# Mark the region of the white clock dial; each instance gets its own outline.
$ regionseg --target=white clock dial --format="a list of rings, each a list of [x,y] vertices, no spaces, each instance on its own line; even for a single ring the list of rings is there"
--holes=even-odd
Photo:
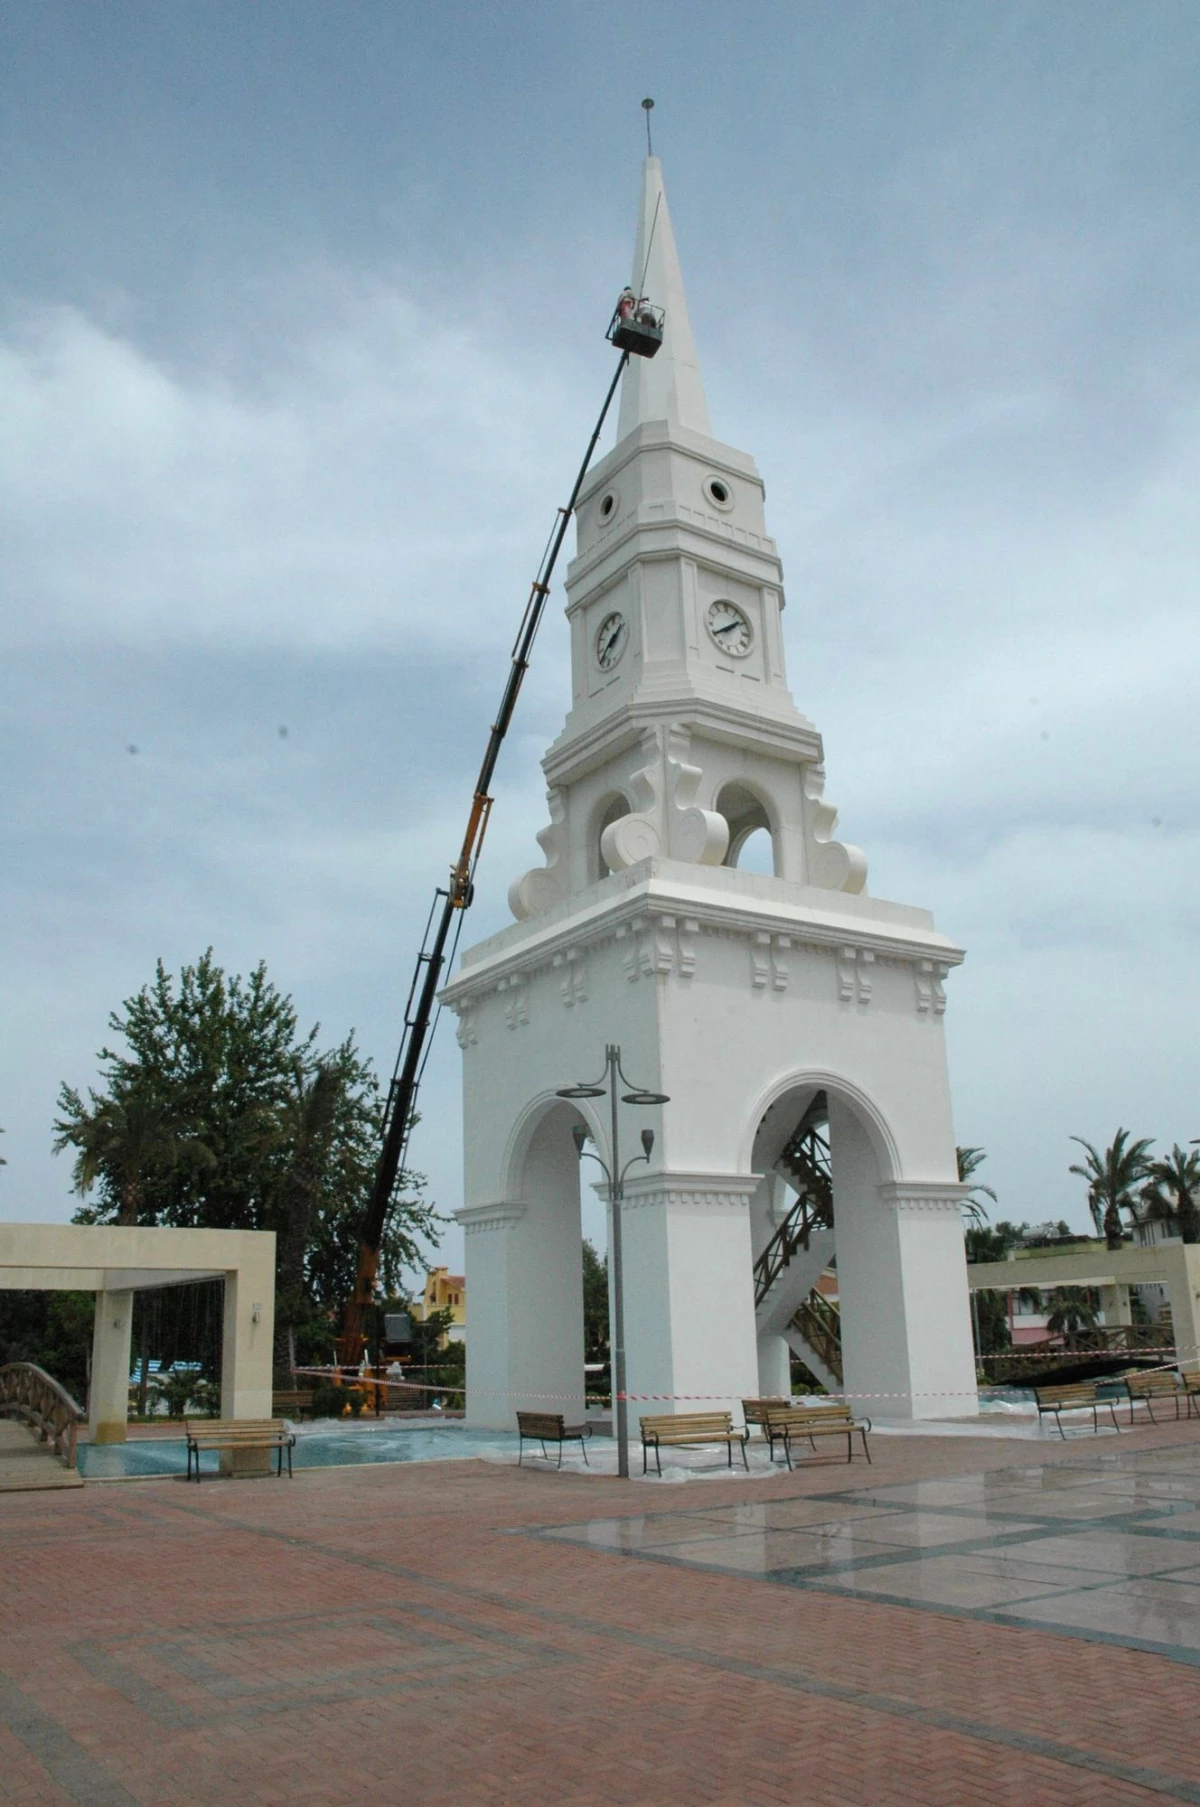
[[[595,656],[600,669],[604,671],[611,670],[621,658],[628,641],[628,627],[622,613],[614,611],[605,617],[595,635]]]
[[[716,600],[709,605],[706,617],[708,631],[719,648],[735,657],[744,657],[751,649],[753,642],[753,631],[749,619],[738,606],[728,600]]]

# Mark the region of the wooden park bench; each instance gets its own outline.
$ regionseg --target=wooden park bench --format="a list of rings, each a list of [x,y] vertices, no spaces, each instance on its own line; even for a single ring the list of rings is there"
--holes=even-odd
[[[648,1451],[653,1448],[656,1456],[657,1472],[661,1478],[661,1447],[699,1447],[714,1444],[724,1444],[727,1450],[729,1466],[732,1470],[732,1451],[735,1443],[739,1445],[747,1472],[749,1467],[746,1451],[748,1431],[735,1429],[730,1412],[644,1416],[640,1418],[643,1454],[643,1474],[648,1473]]]
[[[1054,1415],[1061,1436],[1066,1440],[1061,1418],[1062,1412],[1083,1409],[1092,1410],[1094,1432],[1098,1430],[1098,1410],[1102,1405],[1108,1408],[1115,1430],[1120,1430],[1115,1411],[1115,1399],[1098,1399],[1097,1381],[1035,1387],[1035,1396],[1039,1420],[1046,1415]]]
[[[1179,1420],[1181,1403],[1187,1398],[1179,1383],[1179,1378],[1174,1370],[1133,1371],[1122,1377],[1130,1401],[1130,1422],[1133,1422],[1135,1403],[1145,1402],[1151,1422],[1157,1422],[1154,1410],[1154,1400],[1170,1400],[1174,1407],[1175,1419]]]
[[[313,1413],[314,1390],[310,1389],[274,1390],[272,1397],[272,1411],[279,1416],[300,1419],[306,1414],[311,1418]]]
[[[292,1476],[292,1452],[296,1436],[281,1419],[253,1420],[189,1419],[184,1419],[187,1448],[187,1478],[200,1479],[200,1453],[205,1450],[238,1450],[273,1449],[278,1452],[277,1473],[282,1476],[284,1455],[286,1450],[288,1473]]]
[[[523,1448],[525,1440],[540,1442],[543,1457],[548,1460],[547,1443],[555,1441],[558,1445],[558,1465],[561,1469],[564,1442],[579,1441],[585,1464],[589,1465],[585,1441],[592,1433],[592,1426],[587,1424],[567,1426],[562,1414],[517,1411],[519,1437],[519,1467],[523,1462]]]
[[[789,1408],[792,1402],[782,1397],[743,1399],[742,1404],[745,1424],[748,1431],[754,1427],[761,1429],[765,1437],[767,1416],[769,1412]]]
[[[1181,1394],[1186,1401],[1186,1416],[1200,1415],[1200,1369],[1180,1369]]]
[[[845,1436],[847,1445],[847,1462],[852,1460],[854,1435],[860,1436],[864,1455],[871,1462],[867,1433],[872,1428],[870,1419],[855,1420],[848,1405],[832,1402],[827,1405],[810,1406],[774,1405],[766,1412],[764,1428],[772,1461],[776,1442],[782,1443],[788,1468],[793,1468],[791,1449],[794,1440],[807,1440],[815,1453],[817,1436]]]

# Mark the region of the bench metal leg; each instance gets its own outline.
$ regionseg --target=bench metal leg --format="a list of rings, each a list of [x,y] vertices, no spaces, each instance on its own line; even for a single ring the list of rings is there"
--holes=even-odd
[[[580,1440],[583,1457],[586,1466],[590,1466],[590,1462],[587,1453],[587,1436],[581,1436]]]
[[[745,1471],[749,1472],[748,1456],[747,1451],[748,1433],[741,1439],[741,1450]]]

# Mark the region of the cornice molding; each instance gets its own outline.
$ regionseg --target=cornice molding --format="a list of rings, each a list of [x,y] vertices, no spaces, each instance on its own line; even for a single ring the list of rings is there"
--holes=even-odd
[[[643,1209],[647,1207],[721,1209],[739,1213],[748,1210],[750,1201],[760,1181],[757,1175],[720,1175],[672,1172],[667,1174],[647,1175],[625,1182],[624,1209]],[[607,1197],[607,1188],[603,1188],[603,1195]]]
[[[848,949],[867,950],[879,960],[911,965],[932,961],[945,972],[962,962],[964,953],[931,928],[894,924],[846,909],[821,909],[819,898],[846,900],[841,894],[804,887],[789,887],[801,896],[775,901],[708,889],[701,875],[707,870],[656,860],[644,862],[592,888],[594,901],[558,916],[550,912],[502,932],[494,939],[504,945],[463,967],[442,991],[442,1000],[455,1010],[502,987],[509,992],[513,977],[531,978],[573,948],[578,953],[642,933],[676,932],[681,922],[693,938],[704,930],[745,939],[758,948],[762,933],[787,940],[789,955],[812,950],[829,953],[844,967]],[[688,874],[688,881],[676,882],[655,873],[666,864]],[[687,974],[695,970],[695,940],[688,949]],[[614,895],[597,895],[614,886]]]
[[[911,1215],[951,1215],[958,1216],[962,1201],[971,1191],[971,1187],[960,1182],[890,1182],[880,1186],[879,1193],[883,1202],[898,1214]]]
[[[517,1201],[498,1201],[494,1203],[461,1208],[452,1214],[467,1234],[510,1227],[518,1222],[526,1215],[528,1207],[525,1203]]]
[[[546,752],[541,765],[549,785],[572,783],[637,743],[645,728],[666,722],[677,723],[700,736],[725,745],[743,745],[798,764],[821,764],[823,757],[822,737],[812,723],[796,709],[787,690],[765,688],[756,709],[741,709],[718,697],[709,698],[689,687],[683,695],[676,684],[659,697],[641,688],[636,700],[606,714],[592,724],[570,735],[564,730]],[[771,706],[774,695],[779,696],[778,710]]]
[[[758,535],[677,503],[669,511],[651,515],[649,503],[627,514],[614,531],[571,562],[567,574],[568,614],[617,578],[630,565],[643,560],[692,556],[720,571],[735,565],[752,581],[782,587],[783,569],[775,542],[770,536]],[[575,594],[586,585],[583,597]]]

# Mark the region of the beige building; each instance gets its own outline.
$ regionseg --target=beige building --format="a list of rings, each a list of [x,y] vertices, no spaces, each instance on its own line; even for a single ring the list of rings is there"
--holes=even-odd
[[[427,1272],[423,1296],[414,1308],[414,1316],[423,1323],[435,1312],[450,1310],[453,1321],[441,1346],[449,1340],[466,1341],[465,1275],[452,1275],[444,1265]]]

